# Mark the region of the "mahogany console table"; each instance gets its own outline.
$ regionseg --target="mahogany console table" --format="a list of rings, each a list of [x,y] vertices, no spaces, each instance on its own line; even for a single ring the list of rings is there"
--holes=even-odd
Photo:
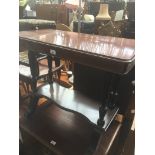
[[[119,109],[117,102],[119,94],[117,90],[118,84],[121,79],[122,75],[128,74],[134,66],[135,62],[135,41],[132,39],[119,38],[113,37],[92,35],[72,32],[67,32],[58,30],[46,29],[47,30],[24,31],[20,32],[19,35],[20,46],[25,46],[29,51],[29,57],[31,70],[31,74],[35,77],[36,73],[34,59],[36,53],[42,51],[47,54],[62,58],[66,58],[71,60],[76,63],[80,64],[105,71],[107,73],[105,74],[106,80],[104,86],[101,102],[92,99],[77,90],[70,90],[61,86],[54,82],[51,84],[47,84],[41,87],[36,91],[32,105],[33,109],[34,110],[40,96],[46,98],[56,105],[60,108],[75,114],[79,116],[94,126],[96,130],[102,131],[106,131],[113,120]]]
[[[26,46],[29,50],[29,59],[31,59],[32,64],[30,64],[31,68],[32,76],[36,77],[35,76],[35,64],[32,59],[36,52],[42,51],[48,54],[54,55],[58,57],[66,58],[78,63],[88,66],[101,69],[109,73],[107,77],[107,82],[105,86],[102,103],[100,103],[90,100],[81,93],[74,90],[67,90],[58,85],[54,83],[52,86],[53,91],[51,91],[51,86],[48,85],[44,86],[43,88],[39,89],[38,94],[45,97],[49,98],[60,107],[73,112],[84,115],[91,122],[106,129],[111,121],[118,110],[117,103],[117,96],[119,95],[117,92],[117,84],[123,74],[127,74],[134,66],[135,55],[135,51],[134,47],[135,45],[135,41],[131,39],[120,38],[112,37],[107,37],[71,32],[65,32],[65,31],[46,29],[48,30],[24,31],[19,32],[20,46]],[[106,122],[106,118],[110,116],[109,120],[110,121]],[[119,77],[113,76],[114,72]],[[69,93],[71,97],[66,97]]]
[[[35,108],[37,103],[40,96],[46,98],[60,108],[75,114],[79,116],[83,119],[89,122],[94,128],[94,129],[100,133],[107,132],[107,130],[113,120],[119,109],[118,98],[119,94],[117,90],[118,86],[120,80],[123,75],[127,75],[134,67],[135,63],[135,41],[132,39],[119,38],[106,36],[107,37],[101,36],[93,35],[71,32],[67,32],[58,30],[46,29],[47,30],[24,31],[20,32],[19,35],[20,46],[24,46],[28,49],[29,55],[29,60],[31,69],[31,73],[34,78],[36,74],[35,67],[35,54],[39,51],[62,58],[66,58],[71,60],[74,62],[87,67],[92,68],[92,70],[97,69],[103,70],[105,79],[103,91],[99,93],[101,93],[101,97],[100,101],[95,100],[89,97],[78,90],[70,90],[61,86],[54,82],[51,84],[46,84],[35,91],[34,98],[32,104],[31,102],[32,112]],[[91,84],[94,81],[89,81],[90,87],[91,90]],[[79,82],[74,78],[75,83]]]

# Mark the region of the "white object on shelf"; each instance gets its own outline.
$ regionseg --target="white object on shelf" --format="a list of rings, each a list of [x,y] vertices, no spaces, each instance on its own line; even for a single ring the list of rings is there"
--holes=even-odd
[[[120,11],[116,11],[116,15],[114,21],[119,21],[123,20],[123,18],[124,10],[118,10]]]
[[[84,20],[88,22],[94,22],[94,16],[93,15],[85,14],[84,16]]]

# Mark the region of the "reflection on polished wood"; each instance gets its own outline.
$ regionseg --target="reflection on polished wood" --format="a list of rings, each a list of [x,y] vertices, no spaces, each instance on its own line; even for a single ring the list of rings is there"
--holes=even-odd
[[[89,152],[93,144],[97,145],[98,138],[91,125],[85,120],[77,115],[63,110],[52,104],[48,105],[44,105],[43,107],[38,108],[34,114],[31,118],[32,119],[24,119],[24,117],[21,117],[20,122],[20,126],[24,141],[25,139],[23,132],[28,136],[28,134],[32,138],[37,140],[37,142],[41,143],[42,147],[44,147],[50,152],[49,154],[53,153],[57,155],[86,155],[86,152]],[[56,142],[55,146],[50,143],[52,140]]]
[[[120,74],[124,74],[129,72],[134,65],[135,51],[134,47],[136,42],[132,39],[119,38],[106,36],[101,36],[85,34],[79,33],[62,31],[58,30],[53,30],[47,29],[49,30],[24,31],[23,31],[19,33],[20,41],[22,44],[22,41],[29,43],[28,47],[32,50],[46,50],[46,52],[50,52],[50,49],[56,50],[56,54],[57,56],[66,58],[71,59],[75,62],[76,62],[103,69],[104,70]]]
[[[49,99],[61,108],[66,110],[69,111],[70,111],[79,115],[88,121],[89,121],[94,124],[97,125],[97,121],[99,118],[99,107],[100,107],[102,103],[89,98],[78,91],[74,90],[66,89],[68,88],[63,87],[56,83],[54,83],[51,85],[48,84],[42,87],[38,90],[37,95],[45,97]],[[116,107],[113,109],[109,109],[108,108],[107,113],[104,118],[104,126],[102,127],[105,131],[106,130],[117,113],[118,112],[118,108]],[[86,117],[83,117],[84,116]]]

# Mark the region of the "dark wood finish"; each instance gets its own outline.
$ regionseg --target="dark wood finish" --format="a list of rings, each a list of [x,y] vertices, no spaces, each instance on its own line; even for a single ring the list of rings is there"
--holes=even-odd
[[[101,106],[102,102],[98,102],[94,100],[89,98],[78,91],[74,90],[70,90],[64,87],[63,87],[56,83],[51,84],[53,85],[46,85],[38,90],[37,95],[45,97],[48,99],[49,99],[54,103],[56,104],[61,108],[71,112],[76,113],[88,121],[89,121],[94,124],[97,125],[97,121],[99,118],[99,107]],[[117,113],[118,112],[118,108],[116,107],[113,109],[108,109],[106,114],[104,118],[103,118],[105,123],[104,124],[102,128],[105,130],[106,130]],[[85,117],[85,118],[83,117],[84,115]]]
[[[51,17],[51,5],[43,4],[45,5],[41,4],[42,5],[38,4],[36,6],[36,17],[39,19],[52,20]]]
[[[36,7],[36,15],[38,19],[40,19],[53,20],[57,22],[55,23],[62,23],[66,25],[69,25],[69,13],[68,9],[64,6],[66,5],[54,4],[37,4]]]
[[[118,147],[117,151],[116,155],[134,155],[135,153],[135,126],[129,122],[129,120],[125,120],[125,124],[124,122],[123,124],[120,136],[119,143],[119,149]],[[133,119],[132,123],[135,121]]]
[[[95,145],[94,148],[95,149],[99,138],[93,129],[92,125],[90,124],[84,119],[75,114],[68,112],[65,111],[57,107],[53,104],[49,104],[51,105],[46,105],[37,109],[33,116],[32,114],[32,118],[27,120],[23,118],[25,117],[21,117],[20,122],[21,133],[23,138],[23,143],[25,139],[23,132],[31,137],[41,144],[42,147],[49,152],[53,153],[57,155],[83,155],[87,153],[92,154],[92,146]],[[52,140],[56,142],[56,145],[53,145],[50,143]]]
[[[104,98],[104,94],[105,95],[108,88],[107,84],[111,83],[110,80],[113,77],[119,78],[120,80],[115,82],[118,82],[117,91],[119,95],[117,104],[120,110],[119,111],[122,115],[126,114],[126,111],[128,107],[131,103],[130,101],[131,99],[131,94],[132,90],[131,87],[131,83],[135,78],[135,68],[132,69],[128,74],[121,76],[117,76],[116,74],[112,74],[108,72],[106,72],[100,69],[98,69],[91,67],[86,66],[81,64],[75,63],[74,66],[74,89],[75,89],[88,96],[91,98],[96,100],[100,102],[103,102]]]
[[[133,84],[130,83],[131,90],[130,93],[130,97],[127,101],[130,103],[128,104],[127,102],[126,106],[126,110],[124,114],[124,119],[122,127],[120,136],[119,141],[119,149],[118,147],[116,155],[121,155],[119,154],[126,155],[134,155],[135,143],[135,127],[134,123],[135,111],[135,97],[134,93],[135,89],[134,82],[131,83]]]
[[[134,40],[122,38],[108,37],[99,36],[93,35],[95,36],[84,34],[71,32],[67,32],[55,30],[39,30],[35,31],[30,31],[20,32],[19,36],[20,38],[20,43],[24,43],[26,47],[30,50],[31,55],[34,51],[34,55],[39,51],[44,51],[45,53],[64,58],[67,58],[77,63],[107,71],[106,79],[108,80],[106,84],[104,89],[105,95],[103,93],[103,98],[100,103],[94,101],[80,93],[75,90],[69,91],[71,90],[64,89],[60,86],[53,84],[49,90],[48,85],[39,88],[35,95],[33,102],[33,107],[37,103],[40,96],[43,96],[47,98],[53,103],[58,106],[62,109],[71,114],[75,116],[74,119],[67,117],[67,119],[63,113],[64,120],[66,118],[72,127],[77,132],[78,128],[74,128],[72,125],[76,122],[75,117],[79,117],[81,124],[83,120],[87,124],[92,127],[93,131],[100,131],[101,134],[106,132],[102,129],[106,123],[105,119],[110,109],[114,109],[118,106],[116,106],[118,94],[117,90],[118,84],[121,79],[121,74],[125,74],[129,73],[134,66],[135,53],[134,46]],[[40,112],[37,116],[38,122],[42,122],[45,124],[38,126],[32,126],[31,131],[23,126],[21,126],[22,128],[33,136],[45,146],[49,148],[49,140],[51,140],[47,134],[52,130],[52,126],[48,131],[49,126],[49,120],[47,125],[43,117],[39,116]],[[115,137],[119,132],[119,128],[117,123],[115,130],[109,130],[113,125],[114,121],[113,121],[115,114],[118,112],[116,111],[112,114],[110,114],[109,124],[106,133],[111,132],[106,136],[101,135],[101,139],[99,143],[103,143],[103,145],[98,145],[96,152],[103,152],[106,154],[113,152],[109,147],[112,144]],[[69,145],[69,141],[67,142],[63,140],[61,144],[60,148],[56,149],[52,146],[52,150],[54,149],[55,153],[60,154],[73,155],[76,153],[70,153],[70,148],[76,148],[72,150],[77,153],[80,149],[72,145]],[[67,125],[67,122],[63,123],[55,120],[50,125],[59,125],[60,129],[63,128],[63,130],[55,130],[61,135],[60,140],[65,135],[68,140],[69,135],[65,133],[66,126],[65,128],[62,127]],[[80,146],[84,142],[80,137],[80,141],[75,138],[74,139],[75,145],[80,142]],[[55,119],[60,117],[62,114],[57,115],[56,116],[54,112],[50,113],[53,114]],[[35,112],[28,121],[32,121],[37,112]],[[96,115],[95,117],[92,118],[92,110],[95,111]],[[84,126],[84,129],[87,129],[87,126],[81,125],[77,123],[79,127]],[[46,131],[45,135],[41,135],[44,128]],[[68,145],[63,150],[63,145]],[[32,66],[34,75],[36,74],[33,67]],[[49,115],[44,118],[50,119]],[[94,125],[87,120],[89,119],[94,124]],[[47,115],[48,111],[44,110]],[[54,132],[51,133],[55,136]],[[73,132],[69,132],[70,135]],[[98,120],[96,116],[98,115]],[[87,117],[88,119],[83,119]],[[96,119],[94,123],[94,118]],[[78,154],[82,155],[83,153]],[[96,112],[98,110],[98,114]],[[79,150],[76,152],[75,150]]]
[[[103,133],[100,137],[96,150],[93,155],[115,155],[116,151],[118,147],[118,140],[120,135],[121,125],[121,124],[115,121],[111,124],[111,125],[107,131],[108,132]]]
[[[110,154],[117,149],[117,140],[121,128],[121,124],[115,121],[112,123],[106,132],[104,131],[101,132],[101,137],[98,133],[88,121],[82,118],[78,115],[65,111],[52,104],[49,105],[45,105],[38,108],[32,117],[28,120],[21,116],[20,117],[20,127],[23,140],[23,144],[25,145],[25,149],[29,149],[32,148],[33,150],[36,148],[35,152],[42,154],[61,155],[98,155],[102,154],[103,155],[114,155]],[[53,140],[57,143],[55,145],[50,144],[51,140]],[[99,152],[100,154],[97,154]]]
[[[59,57],[69,58],[71,60],[87,65],[102,69],[113,73],[122,74],[126,74],[131,70],[134,65],[134,40],[129,40],[129,39],[109,37],[95,36],[84,34],[54,30],[40,30],[36,31],[27,32],[29,31],[20,32],[20,41],[27,43],[27,47],[33,51],[37,52],[41,50],[49,54],[53,54]],[[107,80],[108,80],[104,89],[106,90],[102,100],[102,104],[99,108],[99,118],[96,124],[101,127],[104,126],[104,118],[109,110],[115,108],[118,99],[117,87],[120,77],[113,76],[107,76]],[[38,96],[34,100],[33,105],[37,104]],[[111,122],[116,113],[114,112],[111,117],[110,123]],[[32,65],[34,76],[36,71],[33,64]],[[48,97],[48,93],[42,95]],[[74,112],[78,109],[72,109]]]
[[[85,34],[78,33],[72,32],[68,32],[57,30],[40,30],[36,31],[23,31],[19,33],[20,42],[24,42],[27,43],[28,48],[30,48],[33,50],[43,50],[48,53],[49,53],[51,48],[56,51],[56,55],[59,57],[69,58],[70,60],[97,68],[103,69],[103,70],[116,73],[119,74],[125,74],[129,72],[133,67],[134,65],[135,53],[134,44],[135,46],[135,41],[131,39],[119,38],[111,37],[107,37]]]
[[[124,155],[134,155],[135,153],[135,131],[130,130],[130,131],[125,142],[125,145],[124,146],[121,154]]]

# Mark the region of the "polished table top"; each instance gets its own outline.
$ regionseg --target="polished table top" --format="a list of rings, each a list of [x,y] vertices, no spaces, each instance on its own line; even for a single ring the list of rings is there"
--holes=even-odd
[[[58,30],[46,29],[46,30],[24,31],[20,32],[19,35],[20,41],[24,41],[29,43],[30,44],[31,42],[31,48],[37,50],[41,49],[40,45],[42,46],[42,50],[48,50],[53,49],[56,51],[56,55],[61,57],[65,57],[70,59],[76,62],[90,66],[106,70],[107,71],[116,73],[121,74],[125,74],[129,72],[134,65],[135,53],[135,40],[131,39],[119,38],[107,36],[92,35],[72,32],[62,31]]]

